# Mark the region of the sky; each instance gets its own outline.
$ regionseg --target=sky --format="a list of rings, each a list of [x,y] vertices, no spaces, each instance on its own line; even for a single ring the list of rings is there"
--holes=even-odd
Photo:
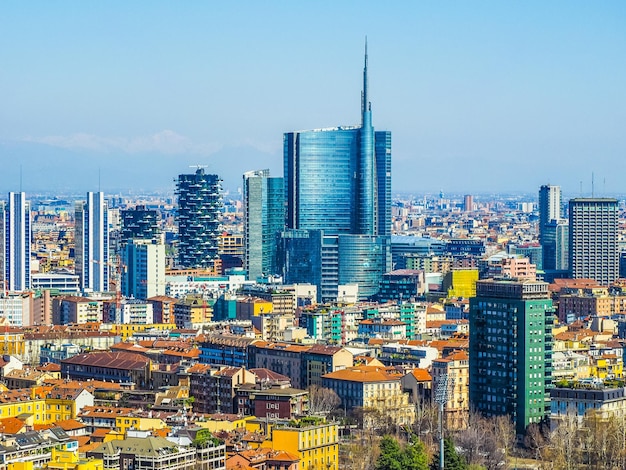
[[[135,195],[145,191],[173,191],[176,175],[193,171],[192,165],[205,165],[207,172],[220,174],[227,189],[236,191],[244,171],[269,168],[273,176],[282,176],[282,133],[296,130],[359,124],[364,41],[368,39],[370,91],[375,129],[392,131],[393,192],[448,193],[536,192],[541,184],[560,184],[565,192],[590,195],[593,173],[596,195],[626,193],[626,1],[488,1],[442,2],[319,1],[313,2],[265,1],[206,2],[114,1],[103,2],[6,0],[0,6],[0,195],[8,191],[53,192],[99,190]]]

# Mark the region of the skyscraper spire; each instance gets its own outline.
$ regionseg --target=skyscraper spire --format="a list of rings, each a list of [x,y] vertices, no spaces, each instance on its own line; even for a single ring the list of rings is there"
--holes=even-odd
[[[362,102],[362,117],[370,106],[368,96],[368,74],[367,70],[368,64],[367,38],[366,35],[365,40],[365,49],[364,62],[363,79]]]

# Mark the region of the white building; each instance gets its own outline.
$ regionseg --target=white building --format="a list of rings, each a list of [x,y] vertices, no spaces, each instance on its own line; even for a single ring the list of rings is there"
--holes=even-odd
[[[109,290],[110,263],[109,258],[109,243],[108,206],[102,192],[87,192],[87,201],[77,202],[75,206],[75,271],[80,280],[81,291],[89,291],[101,292]]]
[[[10,192],[8,202],[0,208],[0,239],[1,243],[0,262],[0,276],[3,284],[1,288],[6,291],[22,291],[30,288],[31,274],[30,260],[31,250],[31,225],[30,202],[26,201],[25,192]]]
[[[145,300],[133,299],[125,299],[120,302],[120,307],[118,311],[116,304],[112,306],[112,313],[113,323],[124,324],[154,324],[153,305]]]

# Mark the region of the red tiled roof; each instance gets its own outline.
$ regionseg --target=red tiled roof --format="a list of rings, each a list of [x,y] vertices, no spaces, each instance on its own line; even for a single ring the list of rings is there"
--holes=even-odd
[[[133,370],[138,369],[143,369],[150,363],[149,359],[139,354],[126,352],[121,352],[104,352],[86,353],[77,355],[62,361],[65,364],[72,364],[113,369]]]

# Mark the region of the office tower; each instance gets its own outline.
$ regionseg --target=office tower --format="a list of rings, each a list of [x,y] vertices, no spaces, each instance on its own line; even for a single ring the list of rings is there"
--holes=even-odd
[[[194,174],[180,174],[177,181],[178,211],[177,217],[178,225],[178,266],[186,268],[210,268],[218,255],[218,238],[220,234],[220,215],[222,206],[221,187],[221,181],[217,175],[205,173],[203,168],[198,168]]]
[[[30,257],[31,251],[31,225],[30,202],[26,200],[25,192],[10,192],[6,203],[0,211],[1,222],[0,220],[1,239],[3,243],[0,259],[2,266],[1,272],[3,284],[2,289],[6,291],[20,291],[30,289],[31,281]]]
[[[283,230],[285,217],[284,206],[284,195],[283,178],[269,176],[269,170],[264,170],[245,172],[243,178],[244,239],[245,252],[244,265],[249,281],[279,273],[276,260],[277,234]]]
[[[561,220],[561,212],[562,198],[560,186],[546,185],[541,185],[539,192],[539,228],[541,233],[543,227],[552,220]]]
[[[109,289],[110,264],[109,259],[109,240],[108,205],[102,192],[88,192],[86,201],[77,202],[75,206],[75,272],[79,277],[81,290],[88,291],[103,292]]]
[[[564,272],[568,270],[569,264],[569,226],[567,220],[552,220],[542,228],[542,234],[543,268],[546,272],[551,271],[559,271]]]
[[[556,232],[556,227],[561,226],[560,232],[564,231],[562,227],[567,222],[562,219],[561,214],[562,198],[560,186],[546,185],[541,185],[539,192],[539,241],[542,247],[542,269],[547,271],[562,270],[563,262],[557,263],[556,259],[558,250],[564,248],[561,246],[557,247],[556,244],[559,237]]]
[[[619,277],[618,220],[618,200],[608,198],[577,198],[569,200],[569,266],[572,278],[587,278],[594,279],[602,285],[608,285]]]
[[[465,195],[464,198],[464,204],[463,208],[464,212],[472,212],[474,203],[473,202],[473,196],[471,195]]]
[[[166,262],[165,247],[161,239],[157,238],[149,240],[135,238],[129,240],[122,249],[121,257],[124,268],[122,272],[122,294],[127,297],[132,297],[145,300],[152,297],[165,295],[165,268]]]
[[[390,248],[389,238],[391,230],[391,133],[387,131],[375,131],[372,122],[372,112],[368,92],[368,59],[366,46],[363,76],[363,88],[361,104],[361,126],[340,127],[285,133],[284,138],[284,162],[286,213],[286,226],[288,230],[318,230],[324,233],[318,240],[326,240],[318,249],[328,254],[322,264],[323,275],[328,277],[317,287],[323,299],[334,300],[340,280],[350,283],[359,283],[359,298],[365,298],[375,294],[383,274],[391,269],[390,260],[386,255]],[[366,261],[367,255],[382,252],[382,256],[375,255],[371,261]],[[335,284],[335,288],[325,289],[321,284],[329,286]],[[336,237],[332,242],[328,237]]]
[[[549,388],[551,383],[554,310],[548,289],[548,283],[536,281],[492,280],[479,280],[476,285],[476,296],[470,299],[470,340],[469,353],[470,375],[469,384],[470,404],[476,411],[487,416],[509,415],[515,421],[517,434],[523,434],[528,424],[541,422],[549,413]]]
[[[121,240],[122,246],[132,239],[150,240],[159,238],[160,233],[158,225],[158,214],[156,210],[151,209],[147,209],[145,205],[139,205],[134,208],[121,211],[122,226],[121,229]]]

